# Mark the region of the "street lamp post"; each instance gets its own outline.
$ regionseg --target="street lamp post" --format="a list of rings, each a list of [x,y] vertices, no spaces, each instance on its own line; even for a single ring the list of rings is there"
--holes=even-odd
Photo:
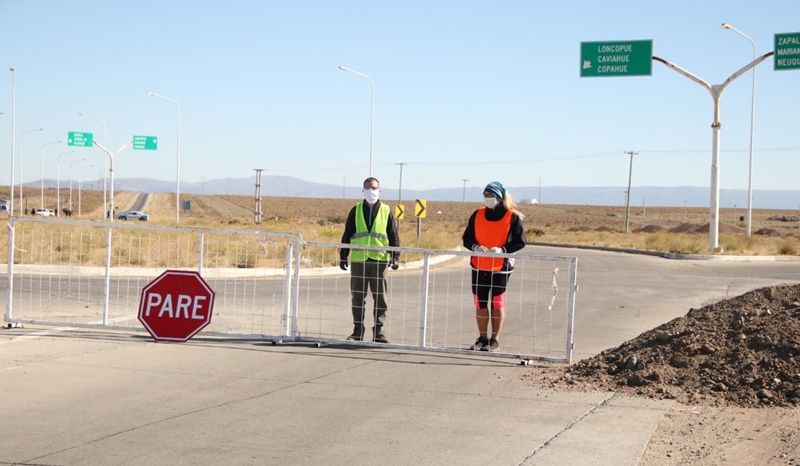
[[[78,217],[81,217],[82,213],[82,199],[81,195],[82,191],[82,174],[84,169],[93,168],[93,165],[88,165],[86,166],[78,167]]]
[[[470,180],[468,179],[462,179],[463,184],[462,191],[462,203],[466,202],[465,201],[466,193],[466,183]]]
[[[107,210],[107,183],[108,161],[106,157],[103,157],[103,214],[105,218]],[[104,132],[103,135],[103,143],[106,144],[108,143],[107,134],[107,128],[105,120],[95,115],[84,113],[79,112],[78,115],[82,117],[86,117],[94,119],[99,121],[102,123]]]
[[[22,133],[19,140],[20,148],[19,179],[19,201],[20,203],[19,208],[20,216],[22,216],[24,207],[23,204],[23,194],[22,171],[22,162],[24,151],[24,136],[28,134],[36,132],[40,132],[44,130],[44,128],[37,128],[39,129],[30,130]],[[12,199],[13,197],[13,190],[12,192]]]
[[[70,213],[73,209],[72,199],[73,185],[73,168],[75,164],[81,162],[86,161],[86,157],[73,161],[70,165],[70,174],[69,195],[68,202]]]
[[[368,75],[347,67],[340,65],[338,68],[343,71],[350,72],[368,80],[370,84],[371,106],[370,131],[369,158],[369,175],[371,178],[373,171],[372,172],[373,163],[373,143],[374,121],[374,82]]]
[[[754,117],[755,95],[756,71],[755,66],[752,70],[751,110],[750,129],[749,156],[748,163],[748,182],[747,205],[747,213],[746,222],[747,236],[750,237],[752,233],[752,180],[753,162],[754,140]],[[753,39],[749,36],[728,23],[723,23],[721,27],[735,32],[750,42],[754,61],[756,57],[756,45]]]
[[[75,150],[63,152],[58,155],[57,162],[57,199],[56,216],[61,216],[60,190],[60,163],[63,156],[75,153]]]
[[[732,81],[746,73],[769,57],[775,54],[771,51],[760,56],[728,77],[723,83],[712,85],[690,72],[660,57],[653,55],[652,59],[661,63],[707,89],[711,95],[713,106],[712,138],[711,163],[711,204],[710,209],[711,215],[709,231],[709,250],[713,252],[720,252],[719,243],[719,153],[720,132],[721,126],[720,119],[720,99],[723,91]]]
[[[176,151],[176,205],[175,203],[176,211],[176,224],[178,224],[180,220],[180,145],[181,123],[181,116],[180,105],[177,100],[171,98],[151,91],[146,94],[153,97],[158,97],[173,103],[176,107],[177,122]]]
[[[110,221],[114,222],[114,209],[115,211],[114,202],[114,157],[128,147],[128,143],[124,144],[115,150],[113,151],[109,149],[104,145],[94,140],[94,145],[104,151],[108,157],[109,165],[109,213]]]
[[[40,209],[44,210],[44,169],[45,165],[44,160],[44,147],[55,144],[60,144],[64,141],[59,140],[43,144],[40,151],[41,159],[41,173],[40,204]]]
[[[16,139],[15,116],[15,98],[16,94],[15,89],[15,70],[13,67],[9,69],[11,74],[12,86],[11,118],[11,166],[10,189],[10,194],[8,204],[9,217],[13,215],[14,184],[15,164],[15,159],[16,155],[15,148]],[[8,293],[9,297],[9,307],[10,305],[11,293]],[[12,251],[10,247],[8,251]]]

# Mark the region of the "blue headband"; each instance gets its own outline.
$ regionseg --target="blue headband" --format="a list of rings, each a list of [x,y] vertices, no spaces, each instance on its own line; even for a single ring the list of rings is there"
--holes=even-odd
[[[498,181],[493,181],[486,186],[483,193],[489,193],[499,200],[502,200],[505,196],[505,189],[502,184]]]

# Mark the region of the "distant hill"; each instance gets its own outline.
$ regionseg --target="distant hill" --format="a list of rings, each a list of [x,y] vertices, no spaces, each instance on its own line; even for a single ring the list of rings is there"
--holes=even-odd
[[[328,184],[310,182],[291,177],[273,175],[262,177],[262,195],[328,198],[361,198],[361,187],[345,187]],[[542,186],[541,191],[541,203],[553,204],[596,205],[624,205],[626,187],[574,187]],[[701,207],[709,205],[709,189],[705,187],[632,187],[631,206],[678,206]],[[249,195],[254,195],[255,176],[243,178],[229,178],[209,180],[204,183],[192,182],[181,182],[181,193]],[[797,209],[800,205],[800,190],[754,190],[754,208]],[[175,182],[142,178],[115,179],[115,190],[156,193],[161,192],[175,192]],[[464,192],[462,187],[423,190],[403,189],[403,199],[418,199],[461,201]],[[720,194],[720,207],[746,207],[746,190],[721,189]],[[510,186],[509,190],[519,202],[524,199],[538,199],[540,189],[535,186],[520,187]],[[479,199],[482,186],[467,186],[466,191],[467,199],[475,201]],[[382,194],[384,199],[397,200],[397,188],[383,187]],[[102,185],[102,180],[83,181],[84,188],[91,189]],[[45,179],[45,186],[55,188],[55,180]],[[33,187],[40,187],[40,180],[24,184]],[[61,180],[62,189],[68,185],[68,180]]]

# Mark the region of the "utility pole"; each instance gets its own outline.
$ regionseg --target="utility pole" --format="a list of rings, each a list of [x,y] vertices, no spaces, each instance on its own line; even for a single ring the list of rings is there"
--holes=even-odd
[[[395,163],[396,166],[397,164],[400,168],[399,186],[398,197],[398,201],[402,201],[402,183],[403,167],[409,163],[403,162]]]
[[[632,176],[632,166],[633,156],[640,153],[632,151],[627,151],[623,153],[630,155],[629,173],[628,186],[626,193],[625,212],[624,217],[624,221],[625,233],[629,233],[629,213],[630,199],[630,195]]]
[[[260,224],[262,220],[262,208],[261,185],[261,180],[263,169],[252,169],[256,172],[255,189],[255,198],[254,217],[254,221],[256,224]]]
[[[542,201],[541,194],[541,175],[538,179],[538,194],[537,203],[541,205]]]
[[[462,203],[466,202],[465,201],[466,193],[466,183],[470,180],[468,179],[462,179],[463,184],[462,193]]]

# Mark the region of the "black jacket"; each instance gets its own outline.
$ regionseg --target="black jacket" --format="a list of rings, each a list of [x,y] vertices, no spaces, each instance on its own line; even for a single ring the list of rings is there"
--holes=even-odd
[[[345,229],[340,243],[350,244],[351,237],[356,233],[356,205],[349,212],[345,225]],[[389,246],[396,247],[400,246],[399,236],[394,216],[390,209],[386,232],[389,242]],[[372,208],[372,212],[370,218],[364,218],[368,228],[371,231],[380,206],[382,202],[378,201]],[[340,251],[340,260],[347,260],[349,253],[349,249],[343,247]],[[370,206],[366,201],[362,201],[364,212],[370,212]],[[399,252],[391,252],[393,260],[398,260],[399,256]]]

